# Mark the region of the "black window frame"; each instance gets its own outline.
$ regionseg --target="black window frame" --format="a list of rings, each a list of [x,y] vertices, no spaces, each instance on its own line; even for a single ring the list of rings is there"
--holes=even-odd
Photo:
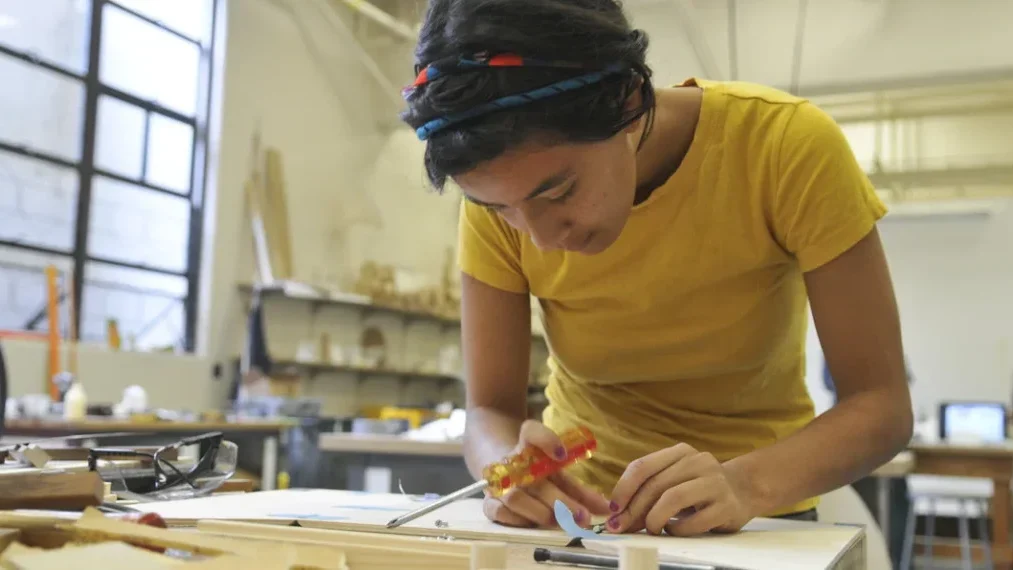
[[[79,160],[73,161],[42,151],[12,144],[0,139],[0,151],[75,170],[78,174],[78,190],[72,247],[69,251],[2,239],[0,246],[73,259],[73,281],[75,329],[80,331],[86,266],[94,262],[115,267],[141,270],[145,272],[186,278],[186,295],[181,299],[184,313],[183,349],[187,352],[195,352],[196,346],[206,193],[208,184],[209,130],[211,116],[216,32],[221,5],[220,0],[208,0],[209,16],[204,40],[193,38],[113,0],[90,0],[90,11],[86,36],[87,58],[84,74],[0,43],[0,57],[9,57],[84,84],[83,123]],[[190,211],[185,270],[178,271],[110,259],[90,254],[87,249],[94,179],[96,175],[133,185],[139,192],[151,191],[188,201]],[[104,83],[100,79],[102,33],[106,6],[126,13],[178,38],[198,46],[199,50],[197,108],[192,117]],[[137,180],[95,166],[95,157],[99,98],[105,96],[141,109],[145,114],[141,177]],[[189,191],[181,193],[146,182],[148,158],[149,126],[153,113],[185,124],[193,130]],[[44,319],[46,308],[42,308],[23,325],[26,330],[35,330]]]

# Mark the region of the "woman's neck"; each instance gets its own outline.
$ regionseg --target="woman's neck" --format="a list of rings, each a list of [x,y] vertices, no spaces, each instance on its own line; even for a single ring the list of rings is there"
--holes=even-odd
[[[656,106],[652,128],[637,155],[637,187],[634,203],[639,204],[646,200],[654,190],[662,185],[675,173],[689,149],[694,137],[702,102],[702,89],[695,87],[676,87],[655,89]]]

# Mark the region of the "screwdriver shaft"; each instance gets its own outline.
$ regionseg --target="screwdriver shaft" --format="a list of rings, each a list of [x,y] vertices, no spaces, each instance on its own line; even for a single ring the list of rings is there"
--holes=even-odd
[[[482,491],[488,486],[488,481],[481,480],[464,488],[444,496],[420,508],[391,520],[386,526],[388,528],[395,528],[460,499],[468,497]]]

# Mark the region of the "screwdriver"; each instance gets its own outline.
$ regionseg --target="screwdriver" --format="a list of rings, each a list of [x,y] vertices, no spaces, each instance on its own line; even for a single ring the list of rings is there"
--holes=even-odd
[[[581,426],[559,434],[566,454],[563,459],[554,459],[538,448],[529,445],[516,454],[507,457],[501,461],[486,466],[483,470],[483,478],[475,483],[445,496],[427,505],[392,520],[385,527],[394,528],[458,500],[486,490],[494,497],[502,496],[512,489],[525,486],[545,478],[560,471],[571,464],[590,458],[597,446],[597,441],[588,428]]]

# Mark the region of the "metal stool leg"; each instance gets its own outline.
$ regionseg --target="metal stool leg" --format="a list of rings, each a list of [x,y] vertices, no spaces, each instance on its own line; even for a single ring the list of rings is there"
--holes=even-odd
[[[914,539],[917,517],[915,509],[916,498],[910,497],[905,528],[904,541],[902,550],[899,570],[912,570],[912,562],[914,546]]]
[[[935,528],[935,500],[932,498],[927,498],[928,506],[926,517],[926,533],[925,537],[926,561],[927,561],[926,568],[932,568],[934,565],[933,543]]]
[[[979,505],[980,511],[978,519],[980,540],[986,569],[993,570],[994,567],[992,557],[992,544],[990,539],[990,535],[988,527],[989,521],[989,500],[980,500]]]
[[[972,560],[970,538],[968,518],[966,509],[967,503],[962,499],[958,499],[958,529],[961,553],[962,566],[963,570],[972,570]]]

